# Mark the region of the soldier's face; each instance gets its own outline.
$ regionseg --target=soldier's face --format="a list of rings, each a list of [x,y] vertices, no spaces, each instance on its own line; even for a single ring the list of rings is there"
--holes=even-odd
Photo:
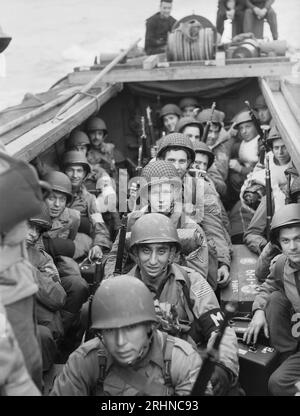
[[[83,167],[79,165],[70,165],[72,166],[68,166],[65,170],[65,173],[69,178],[72,184],[72,189],[73,187],[75,188],[79,187],[82,183],[86,175],[86,173]]]
[[[173,114],[168,114],[163,117],[163,122],[164,126],[166,129],[168,133],[174,132],[175,130],[176,125],[179,119],[179,118],[177,115]]]
[[[108,351],[119,364],[123,366],[129,365],[141,358],[147,353],[149,346],[149,340],[148,333],[150,329],[150,326],[145,324],[137,324],[119,328],[103,330],[101,331],[104,343]]]
[[[283,165],[288,163],[290,159],[290,156],[284,143],[282,139],[277,139],[273,141],[272,150],[275,158],[279,163],[279,165]]]
[[[28,222],[27,223],[27,229],[28,229],[26,238],[26,242],[27,246],[34,246],[37,242],[39,239],[41,235],[41,228],[36,225],[32,223]]]
[[[185,174],[188,168],[189,162],[187,154],[184,150],[170,150],[166,152],[165,160],[171,162],[175,167],[180,177],[182,178]]]
[[[164,183],[162,184],[152,185],[149,191],[150,192],[149,199],[150,204],[151,208],[151,212],[167,213],[171,211],[170,210],[174,200],[174,186],[168,183]]]
[[[54,191],[45,199],[45,203],[47,204],[51,218],[57,218],[61,215],[64,210],[66,206],[67,200],[67,196],[63,193],[55,191]]]
[[[297,227],[285,228],[281,229],[279,232],[279,242],[282,249],[283,254],[284,254],[294,263],[300,264],[300,227],[295,226]]]
[[[99,148],[102,144],[104,141],[105,134],[104,130],[96,130],[88,132],[88,135],[90,139],[91,143],[94,148]]]
[[[160,6],[160,12],[162,17],[167,18],[170,16],[172,8],[172,3],[161,1]]]
[[[188,126],[184,128],[183,133],[186,137],[188,137],[194,144],[195,142],[196,141],[200,141],[201,135],[200,136],[200,131],[199,127],[195,126]]]
[[[167,267],[172,250],[171,245],[162,243],[152,243],[138,246],[138,256],[140,268],[142,272],[150,279],[155,279],[160,276],[164,273]]]
[[[87,155],[87,151],[88,151],[87,145],[81,144],[76,146],[75,145],[74,150],[82,152],[85,156]]]
[[[271,116],[270,112],[268,108],[265,107],[263,108],[258,109],[257,114],[258,112],[258,117],[260,121],[261,124],[269,124],[270,120],[271,120]]]
[[[219,136],[220,132],[220,127],[219,125],[215,123],[211,123],[211,126],[210,126],[208,135],[206,143],[209,146],[213,146],[217,140]]]
[[[206,172],[207,171],[208,163],[208,155],[205,155],[207,154],[197,152],[196,154],[195,163],[193,164],[193,168],[202,170]]]
[[[195,115],[194,111],[196,108],[196,106],[190,105],[192,106],[188,106],[184,107],[182,114],[183,114],[183,117],[194,117]]]
[[[246,123],[241,123],[238,127],[239,132],[242,139],[242,140],[246,141],[246,142],[251,140],[252,139],[257,136],[257,132],[255,126],[252,122],[244,122]]]

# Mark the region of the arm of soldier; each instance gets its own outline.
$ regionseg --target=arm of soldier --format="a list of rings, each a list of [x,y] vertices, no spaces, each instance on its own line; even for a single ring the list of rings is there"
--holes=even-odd
[[[30,377],[26,368],[23,356],[10,325],[7,319],[3,308],[0,305],[0,317],[1,321],[0,332],[0,395],[11,396],[40,396],[41,394]]]
[[[55,380],[53,387],[50,393],[50,396],[89,396],[96,385],[99,373],[99,362],[97,354],[97,349],[87,352],[85,352],[86,343],[73,352],[64,366],[61,372]],[[92,342],[97,343],[96,339],[88,342]]]
[[[210,238],[214,240],[217,252],[218,261],[223,264],[230,268],[231,261],[230,248],[227,242],[225,237],[224,230],[221,218],[221,209],[214,204],[216,203],[210,204],[206,200],[204,203],[204,215],[202,223],[203,228],[208,239]]]
[[[266,223],[266,197],[264,196],[261,201],[248,227],[248,228],[244,234],[244,241],[248,248],[255,253],[259,255],[267,243],[265,236],[264,238]]]
[[[211,346],[213,342],[220,325],[220,323],[223,319],[219,303],[215,294],[208,283],[203,279],[199,277],[196,281],[194,275],[190,291],[191,298],[195,300],[193,311],[201,327],[203,335],[209,346]],[[237,339],[234,330],[231,328],[227,328],[221,341],[219,353],[219,359],[222,364],[236,376],[238,375],[239,364],[238,363],[238,352]]]
[[[80,224],[80,212],[76,210],[72,209],[70,209],[71,224],[70,227],[68,239],[69,237],[69,239],[74,241],[76,236],[77,235]]]
[[[276,261],[279,256],[276,256],[272,261],[270,267],[270,272],[266,280],[260,287],[259,293],[255,297],[252,307],[253,317],[244,335],[243,339],[248,343],[253,339],[253,342],[256,343],[258,334],[263,327],[264,333],[267,338],[269,336],[267,323],[265,313],[265,309],[271,294],[275,291],[282,289],[282,281],[276,278],[275,273],[275,265]]]
[[[212,181],[218,194],[222,196],[225,196],[227,191],[227,186],[224,179],[217,168],[217,167],[215,163],[209,168],[208,172],[207,172],[209,177]]]
[[[172,382],[174,389],[174,394],[177,396],[186,396],[191,394],[192,389],[197,377],[199,371],[202,364],[202,360],[198,352],[192,345],[185,341],[180,339],[176,338],[172,353],[171,368],[170,370]]]
[[[37,273],[38,279],[38,286],[39,288],[36,294],[36,299],[49,310],[54,311],[60,310],[64,305],[67,297],[66,293],[63,287],[59,281],[54,281],[51,276],[45,271],[37,270],[38,274]]]
[[[88,214],[90,221],[93,225],[94,229],[93,228],[94,233],[93,238],[93,245],[96,245],[102,248],[110,250],[112,245],[110,238],[109,232],[104,222],[102,215],[98,209],[96,203],[96,199],[94,195],[90,195],[88,202]]]
[[[207,280],[208,274],[208,261],[209,263],[208,256],[209,256],[208,249],[207,240],[204,232],[198,224],[193,222],[187,226],[192,226],[199,231],[199,236],[198,241],[199,247],[195,250],[185,255],[186,266],[194,270],[199,273]]]
[[[273,244],[269,241],[266,245],[258,258],[255,271],[255,275],[258,280],[258,282],[263,283],[266,279],[270,272],[270,265],[273,258],[279,254],[280,254],[280,250],[278,246]]]

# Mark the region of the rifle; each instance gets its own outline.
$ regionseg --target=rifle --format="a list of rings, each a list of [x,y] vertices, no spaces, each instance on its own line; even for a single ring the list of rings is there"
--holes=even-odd
[[[211,116],[209,121],[207,121],[206,126],[205,124],[203,135],[201,140],[202,142],[206,143],[209,132],[210,127],[212,123],[213,114],[216,106],[216,102],[213,102],[213,103],[211,107]]]
[[[152,113],[152,110],[150,106],[147,106],[146,109],[147,122],[150,135],[150,151],[151,157],[155,157],[157,152],[156,139],[153,125],[151,113]]]
[[[211,348],[206,350],[203,360],[203,362],[192,390],[191,396],[204,396],[207,385],[213,373],[215,365],[218,361],[218,352],[220,344],[226,328],[230,320],[233,316],[236,311],[236,305],[232,302],[228,302],[225,306],[224,318],[220,325],[219,331],[217,334],[213,344]]]
[[[270,232],[271,222],[273,214],[272,197],[271,178],[270,174],[269,161],[269,157],[270,156],[266,155],[266,169],[265,173],[266,187],[266,202],[267,208],[266,206],[267,214],[267,229],[266,227],[267,235],[267,241],[270,241]]]
[[[267,137],[267,129],[263,130],[253,110],[250,105],[249,101],[245,101],[246,106],[247,105],[252,121],[254,124],[256,129],[259,136],[259,141],[262,147],[261,152],[260,150],[259,160],[260,164],[264,166],[264,162],[265,154],[269,149],[268,148],[266,137]]]
[[[122,274],[123,264],[123,258],[125,247],[126,237],[127,227],[128,217],[127,212],[124,212],[121,222],[119,240],[117,254],[116,262],[115,266],[114,275],[118,275]]]
[[[140,139],[141,137],[141,143],[139,147],[138,154],[138,164],[136,168],[136,171],[139,177],[141,174],[143,168],[144,162],[145,157],[146,159],[146,153],[147,137],[145,131],[145,118],[143,115],[141,118],[141,125],[142,133]]]

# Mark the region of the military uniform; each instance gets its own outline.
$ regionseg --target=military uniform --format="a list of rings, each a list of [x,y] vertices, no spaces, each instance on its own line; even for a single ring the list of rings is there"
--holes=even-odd
[[[172,340],[172,348],[170,358],[166,357],[166,338],[159,330],[154,330],[150,349],[145,358],[132,369],[136,374],[136,380],[128,368],[120,367],[111,357],[99,339],[95,338],[79,347],[76,351],[72,353],[62,372],[55,381],[53,388],[50,395],[55,396],[87,396],[91,395],[108,396],[167,395],[177,395],[182,396],[190,394],[201,364],[201,357],[192,346],[181,339],[169,336]],[[166,358],[170,359],[170,385],[166,385],[164,370]],[[139,384],[139,376],[144,377],[149,381],[149,387],[145,384]],[[156,389],[151,392],[151,383],[155,384]],[[103,377],[100,376],[100,370],[104,371]],[[101,369],[102,364],[105,363],[105,368]]]
[[[35,317],[35,306],[34,297],[38,290],[36,279],[35,270],[28,260],[28,256],[25,241],[27,234],[27,227],[26,222],[21,222],[4,235],[0,233],[0,297],[5,307],[8,319],[12,327],[24,357],[25,364],[30,375],[37,386],[42,389],[42,359],[37,336],[37,327]]]
[[[0,396],[40,396],[41,394],[32,380],[29,375],[25,365],[23,356],[16,339],[10,324],[6,317],[5,310],[0,302],[0,317],[1,321],[0,330]]]
[[[74,257],[77,258],[87,254],[89,250],[92,246],[97,245],[103,248],[110,249],[111,247],[111,243],[110,236],[101,214],[98,209],[95,196],[88,192],[82,184],[80,191],[73,194],[73,200],[70,208],[80,212],[81,220],[87,219],[89,224],[87,231],[87,233],[77,233],[75,240],[75,246],[76,248]]]
[[[146,55],[161,53],[165,51],[165,47],[167,43],[167,39],[168,33],[172,31],[172,28],[176,21],[172,16],[165,18],[161,17],[160,11],[158,12],[146,20],[145,48]]]
[[[182,336],[185,337],[188,335],[198,344],[203,347],[212,345],[221,321],[222,317],[219,304],[213,290],[203,277],[191,269],[173,264],[169,266],[168,274],[158,294],[146,277],[142,279],[138,266],[135,266],[130,273],[143,281],[153,294],[154,298],[158,300],[163,316],[165,310],[172,310],[171,305],[175,308],[178,319],[185,324],[188,328],[184,327]],[[237,340],[234,332],[232,328],[227,328],[220,344],[219,359],[222,364],[231,371],[235,378],[238,376],[239,367],[237,349]]]

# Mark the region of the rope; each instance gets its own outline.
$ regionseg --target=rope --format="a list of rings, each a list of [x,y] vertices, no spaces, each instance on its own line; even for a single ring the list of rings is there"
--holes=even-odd
[[[181,24],[177,29],[168,35],[167,52],[168,61],[182,61],[205,60],[209,60],[213,59],[214,49],[214,32],[212,28],[203,28],[199,22],[192,20]]]

